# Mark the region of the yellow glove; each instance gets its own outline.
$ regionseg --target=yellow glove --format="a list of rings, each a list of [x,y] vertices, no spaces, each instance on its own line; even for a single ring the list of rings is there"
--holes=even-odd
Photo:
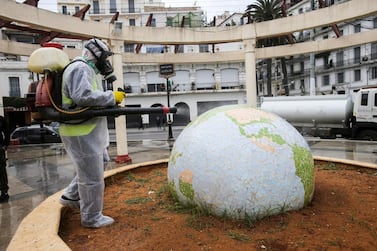
[[[116,104],[120,104],[123,100],[125,97],[126,99],[126,93],[121,91],[115,91],[113,92],[114,96],[114,97]]]

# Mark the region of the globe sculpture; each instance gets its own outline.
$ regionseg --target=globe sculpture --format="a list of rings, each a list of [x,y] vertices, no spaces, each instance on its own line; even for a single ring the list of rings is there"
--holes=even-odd
[[[314,190],[314,163],[310,149],[305,140],[296,129],[283,119],[273,114],[244,105],[230,105],[213,109],[203,114],[189,124],[181,133],[174,144],[168,164],[168,180],[172,193],[184,205],[195,205],[215,215],[241,219],[248,217],[259,218],[291,210],[301,209],[311,201]]]

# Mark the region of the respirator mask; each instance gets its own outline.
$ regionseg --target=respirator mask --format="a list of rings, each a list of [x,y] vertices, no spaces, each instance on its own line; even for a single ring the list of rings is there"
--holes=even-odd
[[[98,43],[96,39],[92,39],[94,41],[89,43],[84,47],[89,50],[96,59],[96,61],[95,65],[101,75],[103,75],[107,81],[107,82],[111,83],[115,81],[117,79],[115,75],[113,74],[114,70],[110,62],[107,58],[114,54],[110,51],[104,50]],[[101,52],[100,56],[98,57],[95,53],[91,47],[94,46],[100,50]]]

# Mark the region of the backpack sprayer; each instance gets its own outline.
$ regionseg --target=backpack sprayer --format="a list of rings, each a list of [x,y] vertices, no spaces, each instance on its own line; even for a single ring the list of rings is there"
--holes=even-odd
[[[85,107],[79,110],[66,110],[61,107],[62,101],[62,77],[64,70],[70,63],[68,55],[60,49],[63,47],[60,44],[50,43],[36,50],[29,56],[28,66],[29,70],[36,73],[44,75],[41,80],[31,84],[29,91],[26,96],[26,101],[32,113],[32,119],[39,121],[53,121],[70,123],[70,121],[85,120],[99,116],[117,116],[131,114],[146,114],[159,113],[164,114],[177,112],[177,107],[132,108],[116,106],[112,107]],[[117,79],[112,74],[109,79]]]

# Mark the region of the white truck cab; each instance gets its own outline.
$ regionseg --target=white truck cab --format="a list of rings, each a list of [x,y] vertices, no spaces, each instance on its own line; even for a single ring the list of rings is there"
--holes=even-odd
[[[370,89],[362,89],[357,92],[355,96],[353,114],[358,122],[372,122],[377,123],[377,90],[376,88]]]

